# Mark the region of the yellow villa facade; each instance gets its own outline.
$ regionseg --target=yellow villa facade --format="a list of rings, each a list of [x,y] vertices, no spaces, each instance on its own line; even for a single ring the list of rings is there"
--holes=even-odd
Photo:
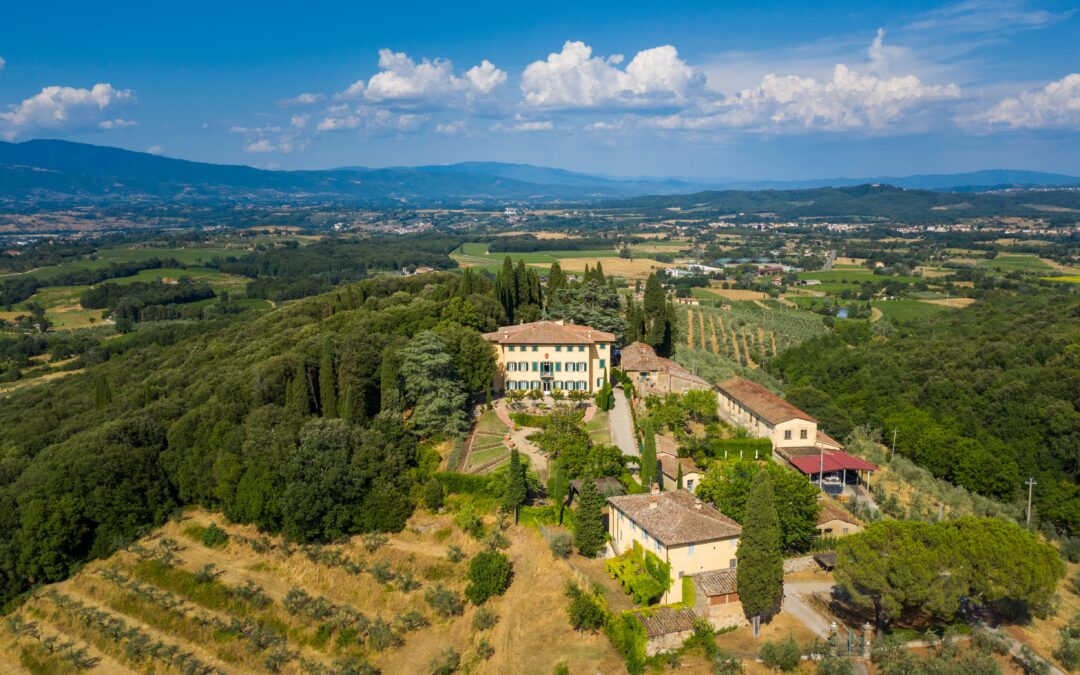
[[[496,391],[541,391],[546,395],[553,391],[597,393],[602,387],[610,371],[614,334],[561,321],[540,321],[502,327],[483,336],[496,347],[497,369],[493,386]]]

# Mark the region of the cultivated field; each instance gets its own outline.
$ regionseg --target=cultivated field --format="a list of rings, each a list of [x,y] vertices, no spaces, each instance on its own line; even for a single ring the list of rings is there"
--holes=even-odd
[[[681,325],[681,342],[688,347],[721,355],[744,367],[757,368],[760,362],[825,331],[821,316],[785,307],[751,303],[740,303],[728,311],[706,306],[677,308]]]
[[[450,515],[417,514],[404,532],[384,539],[356,537],[341,546],[299,546],[259,534],[254,527],[226,525],[229,542],[213,549],[202,544],[202,536],[211,522],[223,523],[221,516],[195,510],[107,560],[94,562],[69,581],[43,588],[9,616],[0,632],[0,671],[7,673],[74,673],[77,664],[103,674],[140,672],[305,673],[343,672],[366,661],[386,674],[429,672],[431,661],[449,647],[460,654],[463,667],[475,673],[549,673],[563,660],[572,672],[620,672],[621,660],[602,635],[579,635],[567,624],[563,586],[572,573],[565,562],[554,558],[538,533],[522,526],[506,530],[515,577],[507,593],[486,603],[499,617],[493,628],[475,628],[472,622],[478,610],[467,602],[461,615],[442,617],[425,601],[425,593],[437,586],[461,593],[468,561],[452,562],[448,556],[453,545],[469,556],[481,551],[482,544],[452,525]],[[495,650],[486,661],[477,654],[482,639]]]
[[[555,261],[559,263],[564,272],[579,274],[584,272],[585,266],[595,267],[598,261],[602,263],[605,274],[634,279],[646,278],[649,274],[672,265],[645,258],[625,259],[619,257],[616,248],[597,250],[565,250],[534,252],[490,252],[486,244],[476,243],[466,243],[450,255],[462,267],[481,268],[495,272],[501,269],[503,261],[508,255],[516,266],[519,259],[530,266],[547,270]]]

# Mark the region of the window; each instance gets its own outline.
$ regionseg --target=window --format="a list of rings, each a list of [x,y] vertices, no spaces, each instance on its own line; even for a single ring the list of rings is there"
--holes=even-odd
[[[561,372],[562,368],[562,363],[560,362],[556,362],[555,365],[555,371],[557,372]]]
[[[578,348],[579,353],[580,352],[584,352],[585,350],[585,349],[584,345],[580,345]]]
[[[802,429],[801,431],[800,429],[800,439],[805,440],[807,439],[807,435],[808,433],[806,429]]]
[[[694,481],[693,479],[689,479],[685,481],[687,490],[692,492],[694,489]]]
[[[791,440],[792,436],[791,435],[791,431],[789,430],[785,430],[784,433],[784,440]]]
[[[532,362],[532,371],[536,373],[539,369],[539,363],[537,362]]]
[[[514,347],[515,346],[511,345],[507,347],[507,351],[512,352],[514,351]]]
[[[603,385],[603,378],[597,378],[596,385],[598,387],[602,387]]]
[[[606,344],[600,344],[598,347],[598,349],[602,351],[605,350],[606,350],[607,346]]]
[[[599,362],[599,368],[601,369],[605,369],[606,365],[605,359],[600,359]]]
[[[695,546],[694,544],[690,544],[688,548],[688,556],[693,556],[695,552]]]
[[[562,350],[562,349],[561,345],[556,345],[555,350],[557,352],[561,352]]]
[[[537,345],[533,345],[532,347],[532,351],[535,352],[539,351],[538,350],[538,346]]]
[[[736,568],[737,563],[737,559],[730,559],[729,562],[729,568],[732,569]]]
[[[581,390],[587,390],[588,386],[586,381],[579,381],[579,385]]]

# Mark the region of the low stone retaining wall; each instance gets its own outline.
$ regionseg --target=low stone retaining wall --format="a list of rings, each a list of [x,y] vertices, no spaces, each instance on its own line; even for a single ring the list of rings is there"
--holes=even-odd
[[[784,575],[793,574],[808,570],[815,570],[820,567],[812,555],[808,555],[786,559],[783,561]]]

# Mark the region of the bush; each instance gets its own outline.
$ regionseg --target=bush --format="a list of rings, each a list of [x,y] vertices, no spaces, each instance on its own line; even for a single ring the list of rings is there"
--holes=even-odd
[[[465,590],[466,597],[475,605],[480,605],[493,595],[502,595],[510,584],[512,572],[510,561],[505,554],[495,551],[484,551],[474,556],[469,565],[468,576],[469,583]]]
[[[430,510],[437,512],[444,506],[444,491],[437,477],[432,477],[425,485],[423,494],[425,506]]]
[[[202,540],[203,545],[210,548],[217,548],[224,547],[229,542],[229,534],[212,522],[203,533]]]
[[[481,639],[477,647],[477,655],[480,659],[485,660],[490,659],[494,654],[495,650],[485,639]]]
[[[1054,651],[1054,657],[1065,666],[1066,670],[1073,671],[1080,669],[1080,613],[1072,618],[1068,624],[1059,631],[1060,643],[1058,649]]]
[[[1011,649],[1011,645],[1008,639],[998,631],[983,627],[979,627],[972,631],[971,636],[972,643],[978,651],[989,654],[1007,655]]]
[[[555,668],[554,675],[569,675],[569,669],[567,664],[563,661],[558,663]]]
[[[1042,659],[1028,647],[1025,644],[1013,658],[1025,675],[1049,675],[1050,671],[1050,667],[1048,663]]]
[[[486,607],[480,607],[473,618],[472,625],[475,630],[480,631],[487,630],[495,626],[499,619],[498,615],[492,610]]]
[[[428,589],[425,593],[424,598],[428,605],[439,615],[444,618],[461,615],[464,610],[464,603],[459,594],[439,584]]]
[[[449,548],[447,555],[448,559],[452,562],[455,563],[459,562],[464,559],[466,555],[462,549],[458,546],[454,545]]]
[[[483,522],[472,503],[467,501],[461,507],[454,517],[454,523],[465,532],[478,539],[482,537],[483,533]]]
[[[568,608],[568,616],[570,624],[575,630],[582,631],[597,632],[603,627],[606,619],[606,612],[602,606],[588,594],[571,581],[567,581],[565,592],[570,601]]]
[[[432,675],[450,675],[458,670],[461,664],[461,658],[457,651],[450,647],[446,647],[439,655],[432,659],[429,665],[430,671]]]
[[[759,656],[767,667],[785,672],[790,672],[796,669],[801,661],[801,652],[793,637],[788,637],[780,642],[766,641],[762,646],[759,652]]]
[[[721,651],[716,654],[712,664],[712,671],[714,675],[743,675],[744,669],[741,661],[736,657],[730,653]]]
[[[556,556],[565,559],[572,553],[572,538],[567,533],[557,533],[550,538],[549,543],[549,547],[552,553]]]

